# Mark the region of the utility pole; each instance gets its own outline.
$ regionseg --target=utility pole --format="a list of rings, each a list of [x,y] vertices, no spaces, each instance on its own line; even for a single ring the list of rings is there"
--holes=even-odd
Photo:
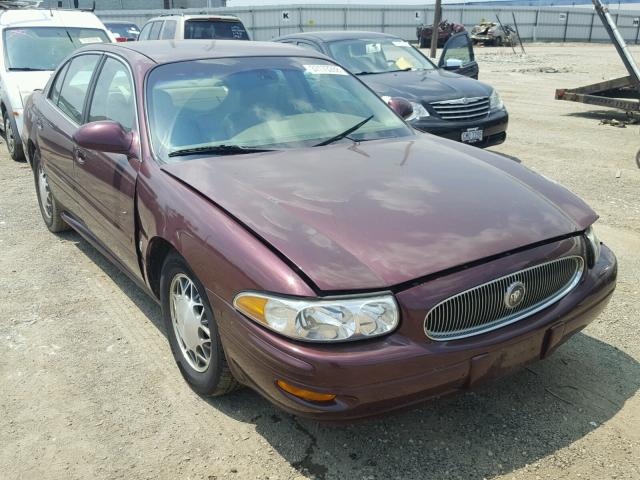
[[[442,14],[441,9],[441,0],[435,0],[434,20],[431,38],[431,44],[430,57],[435,59],[436,55],[439,33],[439,26],[441,19]]]

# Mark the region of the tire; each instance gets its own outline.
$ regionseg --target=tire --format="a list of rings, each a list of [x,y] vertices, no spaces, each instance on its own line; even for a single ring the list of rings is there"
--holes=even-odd
[[[19,140],[19,136],[14,127],[14,123],[10,121],[10,117],[3,111],[3,125],[7,149],[11,157],[15,161],[24,161],[25,158],[21,141]]]
[[[500,47],[504,44],[503,43],[502,37],[496,37],[494,40],[494,45],[498,47]]]
[[[205,292],[205,288],[181,256],[174,252],[168,255],[163,264],[160,282],[160,293],[163,318],[173,356],[184,378],[194,391],[204,396],[220,396],[231,392],[240,386],[230,371],[221,342],[216,322]]]
[[[62,211],[62,207],[56,200],[49,188],[47,175],[41,163],[39,152],[36,150],[33,155],[33,168],[35,187],[41,214],[44,222],[48,229],[53,233],[61,232],[69,229],[69,227],[64,221],[61,216]]]
[[[423,48],[428,48],[427,42],[425,38],[424,37],[420,37],[419,43],[419,47],[425,49]]]

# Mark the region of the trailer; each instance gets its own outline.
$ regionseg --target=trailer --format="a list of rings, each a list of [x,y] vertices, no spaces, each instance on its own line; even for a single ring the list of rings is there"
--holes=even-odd
[[[615,23],[608,11],[607,7],[602,4],[600,0],[592,0],[596,11],[621,58],[629,75],[611,80],[600,82],[585,86],[571,89],[556,89],[555,98],[561,100],[577,102],[604,107],[620,109],[631,115],[640,114],[640,71],[629,51],[625,41],[620,34]]]

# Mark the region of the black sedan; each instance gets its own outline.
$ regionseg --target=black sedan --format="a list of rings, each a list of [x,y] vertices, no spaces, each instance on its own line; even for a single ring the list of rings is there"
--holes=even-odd
[[[471,42],[466,32],[452,36],[445,46],[437,66],[419,51],[401,38],[382,33],[350,31],[323,31],[317,32],[291,34],[277,38],[274,41],[310,48],[325,54],[359,77],[382,98],[403,97],[411,103],[413,111],[407,119],[414,128],[448,138],[481,147],[499,144],[505,141],[508,122],[508,114],[497,92],[490,86],[476,80],[478,73],[478,66],[474,58]]]

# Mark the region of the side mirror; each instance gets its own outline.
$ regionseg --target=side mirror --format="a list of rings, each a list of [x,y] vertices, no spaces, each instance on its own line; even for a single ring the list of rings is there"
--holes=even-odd
[[[445,62],[445,64],[444,68],[447,70],[455,70],[461,68],[463,64],[463,61],[459,59],[453,58],[447,58]]]
[[[109,153],[121,154],[129,156],[135,156],[137,137],[133,131],[127,132],[120,123],[112,121],[97,121],[83,125],[74,133],[73,138],[74,142],[79,146],[86,149]]]
[[[392,97],[387,100],[388,105],[400,116],[405,120],[413,114],[413,108],[411,104],[407,99],[400,97]]]

